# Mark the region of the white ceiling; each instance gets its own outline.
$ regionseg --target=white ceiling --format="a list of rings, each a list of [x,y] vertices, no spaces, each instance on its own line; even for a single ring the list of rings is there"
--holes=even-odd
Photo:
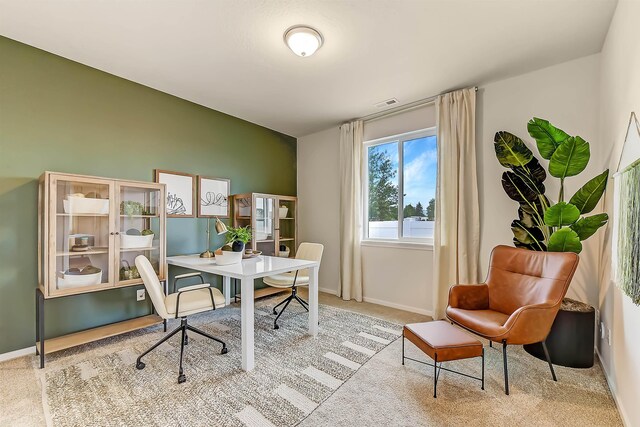
[[[61,0],[0,0],[0,34],[104,71],[293,136],[301,136],[321,130],[346,120],[379,111],[373,106],[376,102],[394,97],[404,104],[454,88],[483,83],[533,70],[600,51],[616,4],[615,0],[284,0],[103,0],[83,1]],[[311,58],[296,57],[283,43],[283,31],[295,24],[306,24],[316,27],[325,37],[324,46]]]

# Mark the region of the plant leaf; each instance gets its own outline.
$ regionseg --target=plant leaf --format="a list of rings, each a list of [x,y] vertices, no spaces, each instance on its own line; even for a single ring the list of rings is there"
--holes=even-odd
[[[538,192],[524,181],[522,177],[510,171],[505,171],[502,176],[502,186],[507,195],[513,200],[518,202],[535,201],[538,196]]]
[[[570,199],[570,203],[576,206],[580,211],[583,214],[591,212],[595,207],[600,199],[607,185],[609,170],[607,170],[589,181],[578,190]]]
[[[608,214],[602,213],[587,217],[583,217],[569,227],[576,232],[579,237],[581,241],[585,240],[592,236],[599,228],[605,225],[608,221]]]
[[[558,227],[570,225],[577,221],[580,216],[580,212],[577,207],[569,203],[564,202],[560,202],[550,207],[544,212],[544,220],[546,225],[554,227]]]
[[[548,168],[551,175],[557,178],[563,178],[577,175],[585,169],[590,159],[590,151],[589,144],[579,136],[569,138],[560,144],[551,157]]]
[[[534,220],[531,207],[522,202],[518,210],[518,214],[520,222],[527,228],[532,228],[537,226]]]
[[[511,225],[511,228],[514,235],[515,240],[523,244],[529,245],[537,247],[539,242],[541,242],[544,238],[543,234],[539,228],[530,228],[525,226],[522,222],[518,220],[514,220]]]
[[[567,134],[567,133],[551,124],[546,120],[535,117],[528,122],[527,127],[529,133],[536,141],[538,150],[543,158],[549,160],[561,143],[571,136]]]
[[[495,142],[494,147],[497,157],[501,165],[509,168],[515,166],[525,167],[530,162],[533,157],[533,153],[520,138],[506,131],[500,131],[495,134],[494,141]]]
[[[582,244],[578,235],[575,231],[570,228],[563,228],[554,232],[549,238],[548,251],[551,252],[569,252],[580,253],[582,249]]]
[[[546,172],[534,156],[531,161],[527,164],[526,168],[522,167],[513,167],[513,172],[519,176],[525,185],[535,192],[541,194],[545,194],[545,187],[543,182],[546,178]]]

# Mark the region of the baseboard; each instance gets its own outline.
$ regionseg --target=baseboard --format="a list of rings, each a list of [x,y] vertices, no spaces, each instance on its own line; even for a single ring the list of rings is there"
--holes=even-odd
[[[1,354],[0,355],[0,362],[8,361],[9,360],[24,356],[30,355],[34,355],[36,351],[36,350],[35,346],[34,346],[26,348],[17,350]]]
[[[408,306],[382,300],[367,297],[363,297],[363,301],[370,303],[384,306],[401,310],[433,317],[433,311],[415,307]]]
[[[327,293],[333,295],[338,296],[338,290],[335,289],[325,288],[320,287],[318,290],[319,290],[319,292]]]
[[[598,362],[601,367],[610,390],[617,408],[622,420],[624,426],[628,427],[632,426],[625,410],[618,398],[615,388],[612,384],[611,378],[605,366],[602,362],[602,358],[598,347],[596,345],[596,354],[598,357]]]

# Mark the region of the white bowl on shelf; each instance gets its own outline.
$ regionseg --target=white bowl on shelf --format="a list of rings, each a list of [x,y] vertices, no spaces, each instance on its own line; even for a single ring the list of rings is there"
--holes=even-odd
[[[109,214],[109,199],[100,199],[71,196],[67,196],[63,203],[64,212],[68,214]]]
[[[102,280],[102,271],[93,274],[77,275],[66,274],[63,272],[59,272],[57,281],[57,285],[58,289],[72,288],[79,287],[95,285],[99,285]]]
[[[154,234],[144,235],[134,235],[120,234],[120,249],[143,248],[148,248],[152,247],[154,236]]]
[[[286,206],[283,206],[279,207],[279,218],[286,218],[287,216],[288,211],[288,207]]]
[[[243,258],[243,252],[225,251],[223,250],[222,252],[215,255],[215,261],[217,265],[229,265],[236,264],[241,262]]]
[[[278,256],[278,257],[287,258],[289,257],[290,253],[290,249],[287,247],[286,251],[279,251]]]

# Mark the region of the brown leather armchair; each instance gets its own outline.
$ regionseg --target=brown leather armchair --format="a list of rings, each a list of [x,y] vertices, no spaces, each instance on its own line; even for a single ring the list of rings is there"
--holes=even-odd
[[[505,393],[509,394],[507,355],[507,345],[521,345],[542,342],[543,347],[554,381],[557,379],[546,348],[546,339],[578,264],[579,258],[576,253],[540,252],[505,246],[498,246],[493,249],[486,283],[475,285],[455,285],[450,290],[446,315],[449,320],[467,330],[485,338],[492,342],[501,342],[503,346]]]

